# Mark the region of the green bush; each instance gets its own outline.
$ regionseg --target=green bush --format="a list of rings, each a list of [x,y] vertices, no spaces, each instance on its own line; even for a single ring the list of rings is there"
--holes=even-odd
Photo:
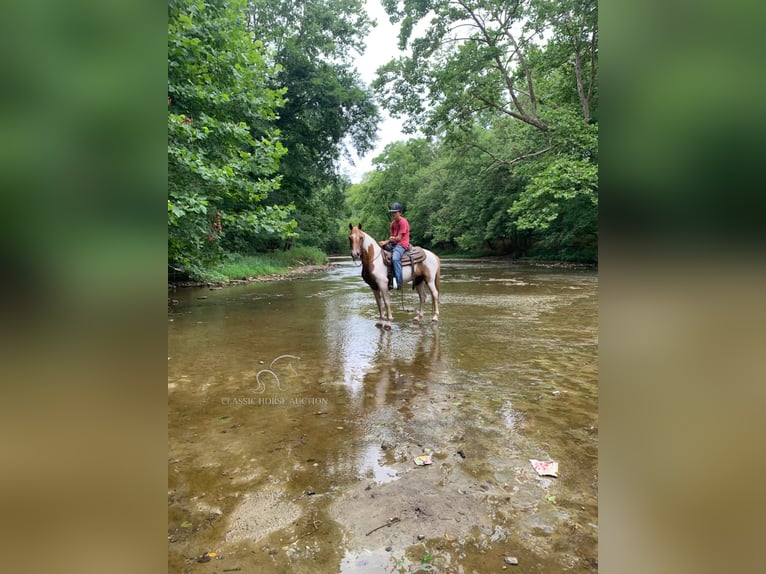
[[[310,265],[322,265],[326,263],[328,257],[322,251],[314,247],[299,246],[286,251],[280,251],[251,255],[244,255],[233,253],[225,254],[222,262],[208,269],[196,269],[190,272],[191,278],[198,281],[211,282],[220,282],[283,273],[291,268]]]

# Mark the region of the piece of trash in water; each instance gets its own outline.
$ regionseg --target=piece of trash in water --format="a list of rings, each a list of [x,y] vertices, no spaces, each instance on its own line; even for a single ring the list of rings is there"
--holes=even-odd
[[[465,459],[466,457],[466,456],[463,450],[458,450],[457,453],[461,458]]]
[[[208,562],[213,558],[215,558],[219,555],[215,552],[206,552],[197,559],[198,564],[199,563],[203,563]]]
[[[432,463],[431,456],[429,455],[422,455],[424,456],[419,456],[414,459],[415,464],[420,466],[433,464]]]
[[[558,477],[558,463],[554,461],[550,460],[546,461],[541,461],[533,459],[530,459],[530,463],[531,463],[533,467],[540,476],[549,476]]]
[[[185,521],[181,523],[180,527],[183,528],[189,528],[192,526],[192,522],[188,521]]]
[[[546,500],[550,501],[548,502],[556,503],[556,496],[554,495],[550,495],[546,497]]]
[[[457,537],[455,536],[450,535],[450,534],[445,532],[444,536],[446,540],[451,542],[457,540]]]

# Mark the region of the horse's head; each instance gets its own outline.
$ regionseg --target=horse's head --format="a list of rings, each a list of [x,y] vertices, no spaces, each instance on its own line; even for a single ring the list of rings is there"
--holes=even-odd
[[[350,231],[349,236],[349,242],[352,259],[356,260],[361,258],[361,257],[365,235],[362,231],[362,227],[361,222],[358,226],[354,226],[349,222],[349,227]]]

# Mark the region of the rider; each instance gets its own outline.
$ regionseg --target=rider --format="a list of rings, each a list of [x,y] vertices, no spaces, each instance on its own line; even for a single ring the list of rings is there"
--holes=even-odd
[[[403,254],[410,246],[410,229],[408,220],[402,216],[403,207],[400,203],[396,202],[391,205],[389,212],[393,215],[393,219],[390,225],[390,236],[388,240],[379,241],[379,245],[382,247],[389,243],[393,245],[392,256],[394,275],[396,282],[396,289],[401,289],[402,281],[402,268],[401,259]]]

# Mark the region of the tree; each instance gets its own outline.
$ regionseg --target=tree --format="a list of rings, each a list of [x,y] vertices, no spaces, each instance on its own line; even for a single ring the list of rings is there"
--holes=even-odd
[[[242,16],[246,0],[231,0],[226,3],[206,3],[202,0],[170,0],[168,38],[168,253],[169,263],[195,271],[220,256],[222,240],[271,232],[287,236],[292,233],[295,223],[290,218],[291,205],[266,204],[266,198],[280,186],[276,173],[280,158],[285,152],[275,125],[277,107],[281,106],[284,90],[274,86],[275,66],[266,59],[263,43],[254,42]]]
[[[586,1],[519,0],[512,2],[500,0],[384,0],[383,4],[393,23],[401,20],[399,49],[411,48],[411,54],[391,61],[379,70],[375,86],[382,93],[387,107],[395,114],[409,118],[411,127],[424,127],[431,132],[440,132],[449,124],[471,124],[477,110],[488,109],[528,124],[543,132],[549,131],[549,123],[543,116],[546,95],[538,92],[538,73],[546,74],[530,61],[530,55],[539,52],[546,35],[554,35],[548,45],[567,60],[570,56],[585,121],[590,120],[590,109],[595,93],[597,50],[597,6],[594,0]],[[427,18],[428,22],[423,37],[412,38],[414,27]]]
[[[597,3],[593,0],[516,0],[384,0],[384,5],[393,22],[401,22],[400,49],[409,49],[409,53],[382,66],[374,83],[393,115],[407,118],[407,126],[441,138],[445,146],[466,150],[472,148],[482,151],[486,168],[507,174],[514,185],[496,190],[513,201],[494,202],[494,195],[487,198],[494,205],[509,204],[503,211],[511,220],[495,217],[483,233],[475,228],[451,239],[465,246],[503,227],[511,234],[524,229],[551,245],[560,240],[571,241],[582,234],[597,238],[597,106],[598,102],[597,79],[598,55]],[[505,130],[512,138],[485,137],[484,133]],[[426,30],[420,37],[413,37],[417,26]],[[455,156],[455,161],[463,161],[467,156]],[[460,177],[450,182],[459,186]]]
[[[275,78],[278,85],[286,87],[285,103],[276,122],[287,152],[281,163],[282,186],[270,194],[279,203],[294,203],[300,215],[298,231],[307,243],[323,246],[335,240],[335,229],[325,223],[326,210],[317,210],[317,200],[324,190],[340,185],[337,169],[339,159],[352,145],[360,155],[372,149],[380,116],[372,94],[353,67],[353,52],[363,52],[365,37],[371,24],[361,0],[308,0],[300,2],[289,0],[249,0],[250,25],[256,37],[272,49],[279,71]]]
[[[347,204],[355,221],[363,222],[365,229],[375,236],[387,237],[390,221],[389,208],[392,203],[399,202],[404,205],[406,218],[416,217],[421,222],[416,205],[417,197],[427,183],[424,168],[434,160],[433,148],[423,139],[415,139],[404,142],[397,142],[387,145],[381,154],[374,158],[373,163],[376,169],[367,175],[363,183],[351,187]],[[412,225],[411,230],[411,240],[418,243],[423,239],[424,227]]]

